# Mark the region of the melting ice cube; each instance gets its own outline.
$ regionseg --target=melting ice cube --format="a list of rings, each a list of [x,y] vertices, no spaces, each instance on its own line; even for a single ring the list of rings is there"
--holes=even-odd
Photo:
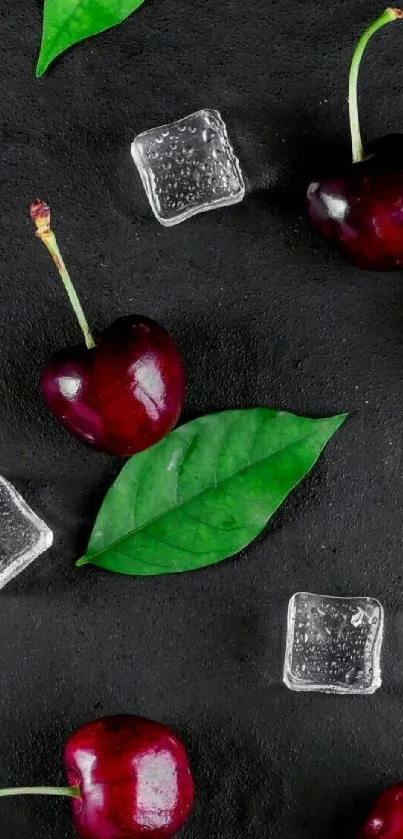
[[[378,600],[368,597],[334,597],[303,592],[298,592],[291,598],[288,610],[287,642],[284,669],[284,682],[291,690],[351,694],[371,694],[381,686],[380,654],[383,637],[384,617],[383,607]]]
[[[29,507],[24,500],[9,482],[0,476],[0,588],[4,587],[8,582],[26,568],[30,563],[51,546],[53,539],[53,533],[47,526]]]
[[[200,212],[237,203],[245,196],[245,187],[239,164],[229,141],[225,124],[218,111],[206,109],[200,111],[173,123],[146,131],[136,137],[132,144],[132,155],[141,177],[154,214],[160,223],[166,226],[172,226]]]

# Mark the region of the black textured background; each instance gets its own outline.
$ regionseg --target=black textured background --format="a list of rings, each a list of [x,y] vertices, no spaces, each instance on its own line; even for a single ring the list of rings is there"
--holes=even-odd
[[[61,782],[63,741],[78,724],[100,714],[138,712],[173,725],[189,747],[197,783],[197,805],[183,835],[190,839],[249,837],[253,839],[350,839],[380,789],[403,776],[402,448],[403,290],[401,274],[379,275],[359,272],[341,261],[309,228],[302,202],[303,185],[322,157],[349,156],[346,77],[354,40],[384,6],[365,0],[275,2],[271,0],[150,0],[123,25],[70,50],[40,82],[33,78],[43,12],[40,0],[0,0],[1,227],[0,330],[0,468],[55,531],[54,547],[0,593],[0,785]],[[73,566],[83,549],[102,496],[120,467],[118,460],[87,451],[60,429],[41,403],[37,384],[43,364],[53,351],[78,339],[78,328],[44,247],[36,240],[27,213],[30,200],[39,196],[50,201],[57,235],[93,329],[129,312],[141,312],[163,322],[178,340],[188,371],[188,396],[184,419],[226,407],[267,405],[319,417],[348,409],[352,417],[328,447],[317,468],[291,496],[258,541],[238,557],[196,574],[134,580]],[[387,617],[382,689],[372,697],[337,697],[289,692],[281,683],[287,602],[300,589],[339,595],[369,594],[381,598]],[[129,153],[134,134],[206,106],[220,109],[247,179],[247,197],[242,205],[202,215],[169,230],[160,227],[151,213]],[[402,29],[397,23],[377,34],[365,59],[361,79],[361,116],[366,137],[402,127]],[[73,835],[66,800],[14,799],[0,802],[1,839],[67,839]]]

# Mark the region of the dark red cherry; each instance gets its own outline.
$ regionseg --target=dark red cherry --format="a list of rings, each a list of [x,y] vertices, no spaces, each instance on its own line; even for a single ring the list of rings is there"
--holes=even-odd
[[[380,271],[387,271],[401,268],[403,264],[403,135],[390,135],[372,144],[364,154],[358,118],[357,83],[359,66],[365,48],[372,35],[386,23],[403,17],[403,11],[389,7],[362,35],[353,56],[349,80],[349,107],[352,144],[352,161],[344,170],[314,180],[308,187],[307,196],[308,214],[314,226],[348,259],[359,268]]]
[[[185,395],[185,377],[182,359],[174,342],[164,328],[154,321],[144,317],[130,316],[120,318],[94,339],[50,226],[50,209],[43,201],[35,201],[31,207],[31,217],[37,227],[37,234],[47,247],[56,265],[83,333],[86,344],[64,349],[55,355],[45,367],[42,377],[42,393],[47,406],[65,428],[79,440],[97,450],[121,456],[129,456],[141,451],[156,443],[174,427],[180,415]]]
[[[403,264],[403,135],[392,135],[372,144],[367,157],[360,161],[349,165],[342,174],[312,182],[309,186],[307,196],[309,218],[324,237],[331,241],[344,256],[361,269],[385,271],[401,268]]]
[[[42,376],[42,393],[48,408],[69,432],[84,443],[98,450],[122,456],[129,456],[154,444],[173,429],[180,415],[185,395],[185,377],[181,357],[173,340],[159,324],[152,320],[135,316],[127,316],[117,320],[96,338],[96,347],[88,350],[84,345],[68,348],[56,354],[45,367]]]
[[[77,786],[80,796],[72,799],[73,824],[80,839],[165,839],[174,835],[186,821],[192,808],[194,795],[193,782],[185,749],[174,733],[163,725],[136,716],[114,716],[96,720],[81,727],[68,740],[64,754],[67,780],[72,787]]]
[[[399,783],[385,790],[378,799],[369,817],[361,829],[358,834],[357,839],[403,839],[403,783]]]
[[[0,797],[30,794],[69,797],[71,801],[74,827],[80,839],[166,839],[173,836],[185,823],[191,811],[194,798],[194,785],[185,748],[176,735],[164,725],[136,716],[121,715],[101,718],[83,725],[71,735],[65,746],[64,761],[68,787],[23,787],[0,789]]]

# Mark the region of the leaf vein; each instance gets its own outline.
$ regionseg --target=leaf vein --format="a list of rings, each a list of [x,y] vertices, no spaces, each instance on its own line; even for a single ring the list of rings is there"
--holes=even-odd
[[[183,452],[181,457],[175,467],[176,473],[176,480],[175,484],[176,488],[175,495],[175,505],[178,505],[179,489],[179,470],[184,464],[189,451],[195,439],[198,435],[198,432],[195,432],[191,437],[188,442]]]
[[[133,524],[133,528],[135,528],[135,524],[137,517],[138,490],[139,485],[142,477],[145,471],[145,469],[149,462],[149,457],[147,451],[147,456],[144,456],[144,461],[138,473],[136,478],[134,499],[132,512]]]
[[[183,509],[183,515],[187,518],[196,522],[206,527],[210,528],[219,532],[234,532],[246,529],[240,526],[235,527],[227,528],[214,524],[211,522],[206,522],[198,517],[191,514],[187,511]]]
[[[252,441],[248,457],[248,466],[250,466],[252,462],[252,458],[257,438],[258,430],[260,429],[261,423],[259,419],[259,417],[257,417],[256,425],[252,436]]]
[[[214,482],[214,486],[217,487],[218,483],[218,475],[219,461],[222,454],[228,442],[230,435],[231,431],[238,422],[239,417],[235,417],[233,421],[226,430],[220,445],[220,449],[217,458],[216,466],[213,478]]]

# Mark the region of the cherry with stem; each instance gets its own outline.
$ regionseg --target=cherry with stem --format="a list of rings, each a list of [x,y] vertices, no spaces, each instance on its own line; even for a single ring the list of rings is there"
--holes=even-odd
[[[83,725],[68,738],[64,751],[64,766],[69,787],[25,787],[0,790],[0,797],[30,794],[37,795],[63,796],[71,799],[72,821],[77,834],[82,839],[168,839],[176,834],[186,821],[192,809],[194,796],[194,784],[185,747],[175,733],[162,724],[134,715],[115,715],[94,720]]]
[[[348,260],[361,269],[380,271],[387,271],[402,268],[403,261],[403,134],[391,134],[372,142],[365,150],[362,142],[359,119],[357,90],[359,69],[364,52],[372,36],[386,24],[403,18],[403,10],[388,7],[363,33],[354,52],[349,75],[349,113],[352,149],[352,163],[348,163],[344,168],[314,180],[310,183],[307,193],[307,210],[312,223]]]
[[[152,319],[138,315],[129,315],[118,319],[94,338],[66,267],[50,224],[50,209],[44,201],[35,201],[31,207],[31,217],[35,224],[37,235],[48,249],[57,268],[83,334],[85,344],[66,348],[58,352],[46,365],[41,378],[42,394],[48,408],[71,434],[87,445],[99,451],[126,457],[152,446],[173,429],[181,413],[185,394],[185,376],[183,362],[175,343],[166,330]]]

